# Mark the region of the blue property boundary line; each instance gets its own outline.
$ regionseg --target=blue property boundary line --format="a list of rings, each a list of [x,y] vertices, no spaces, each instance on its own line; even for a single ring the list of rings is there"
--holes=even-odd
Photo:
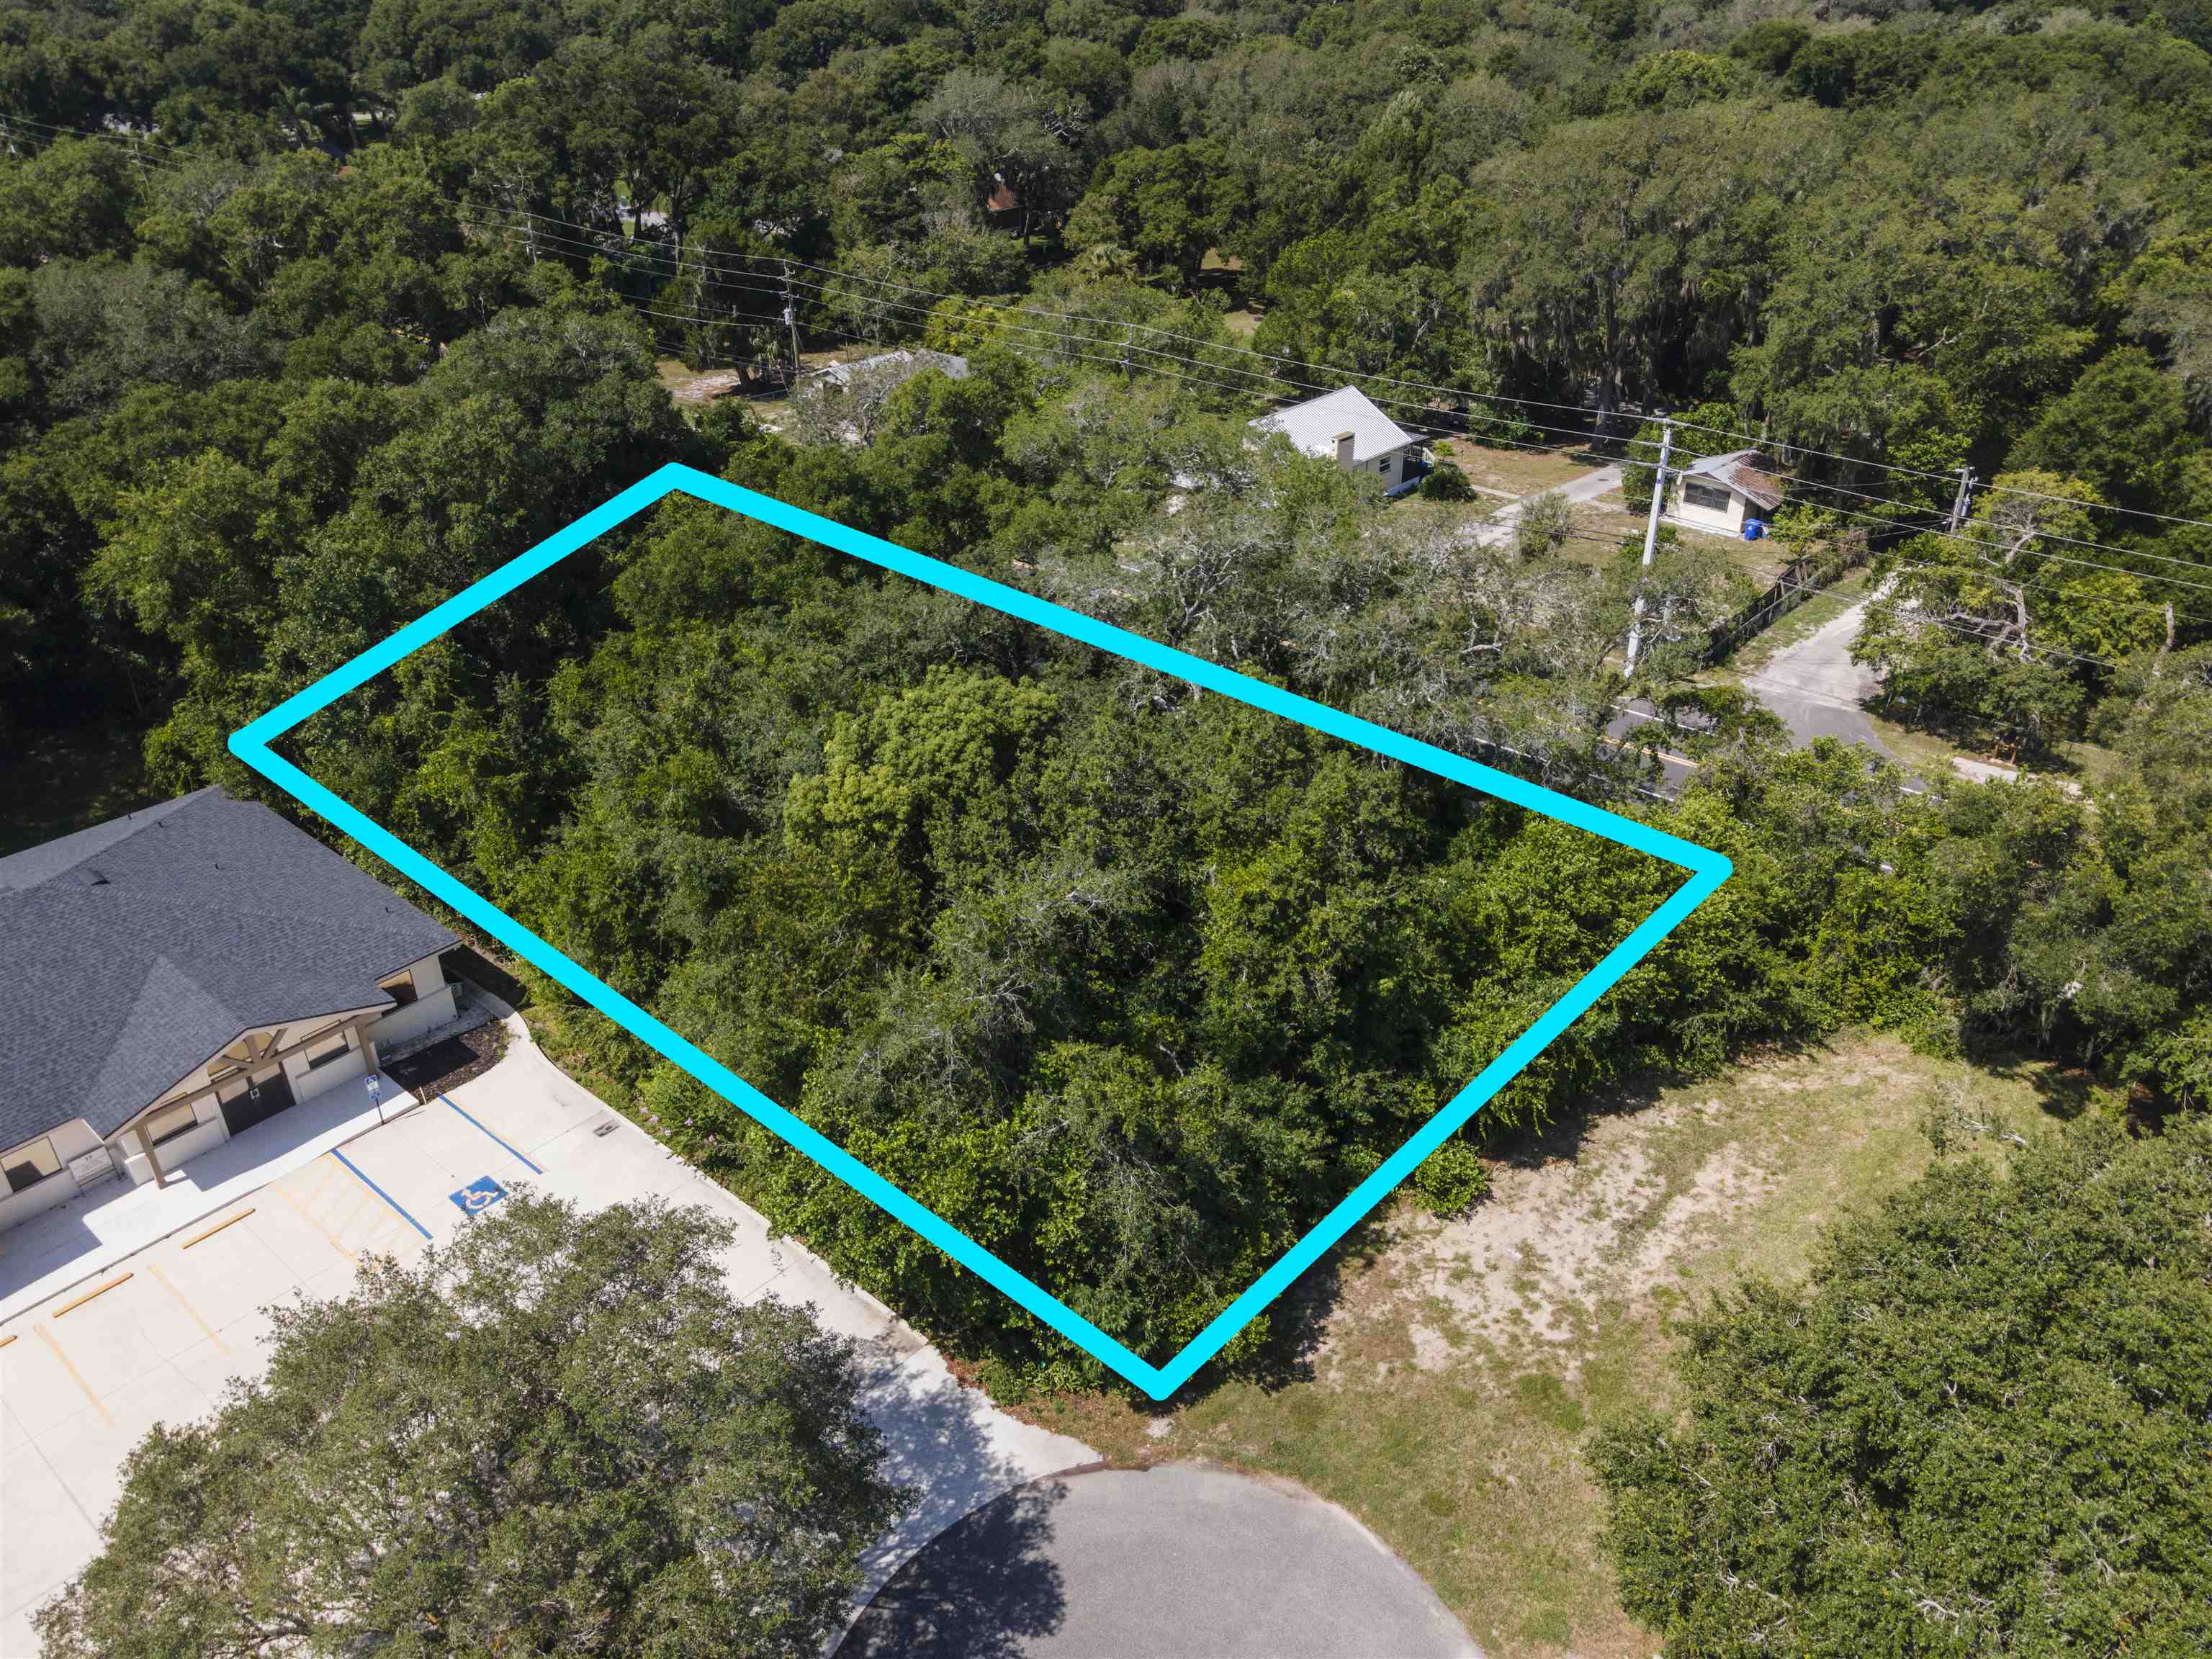
[[[338,1149],[331,1148],[331,1154],[358,1179],[427,1240],[433,1240],[433,1236],[426,1227]]]
[[[544,1170],[526,1155],[508,1143],[464,1109],[460,1108],[441,1091],[438,1097],[452,1109],[533,1172],[543,1176]]]
[[[855,1190],[1156,1400],[1167,1398],[1305,1271],[1729,878],[1733,867],[1720,854],[741,487],[684,465],[665,466],[232,734],[228,745],[236,757]],[[1689,878],[1165,1365],[1150,1364],[329,790],[269,748],[302,721],[603,534],[673,493],[690,495],[1212,691],[1442,776],[1683,868]]]

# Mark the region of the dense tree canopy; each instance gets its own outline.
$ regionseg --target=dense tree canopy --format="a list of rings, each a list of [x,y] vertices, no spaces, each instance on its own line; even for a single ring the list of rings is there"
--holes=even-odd
[[[1976,1158],[1955,1158],[1840,1231],[1802,1290],[1753,1285],[1699,1317],[1682,1367],[1687,1421],[1643,1419],[1612,1427],[1598,1444],[1626,1605],[1674,1648],[1715,1656],[2122,1653],[2183,1659],[2212,1644],[2212,1121],[2199,1116],[2137,1141],[2096,1118],[2016,1153],[2002,1176]]]
[[[732,1299],[720,1261],[731,1229],[704,1210],[625,1206],[586,1217],[554,1200],[520,1194],[410,1266],[374,1257],[349,1295],[278,1309],[267,1376],[235,1383],[218,1413],[198,1425],[157,1425],[131,1455],[100,1556],[38,1618],[49,1656],[471,1651],[798,1659],[816,1654],[847,1617],[862,1553],[908,1501],[884,1475],[881,1437],[857,1405],[861,1379],[848,1344],[819,1330],[807,1310]]]
[[[680,460],[1720,848],[1737,878],[1423,1174],[1431,1203],[1464,1203],[1479,1182],[1469,1148],[1635,1068],[1708,1068],[1747,1042],[1874,1020],[1935,1043],[2031,1045],[2177,1105],[2208,1090],[2203,746],[2211,733],[2206,238],[2212,235],[2212,63],[2198,11],[2133,7],[1914,14],[1852,3],[1753,23],[1704,5],[1234,5],[1184,15],[1119,1],[526,4],[0,5],[0,732],[141,732],[153,788],[260,786],[223,748],[228,732],[667,460]],[[696,505],[673,502],[572,558],[318,718],[297,752],[319,777],[1144,1352],[1177,1346],[1662,899],[1663,870]],[[1248,437],[1251,416],[1353,376],[1411,429],[1651,459],[1650,416],[1671,408],[1687,454],[1767,442],[1790,474],[1784,545],[1880,544],[1866,657],[1884,665],[1892,711],[2032,754],[2096,736],[2118,763],[2089,790],[1909,792],[1897,770],[1834,749],[1793,754],[1747,696],[1692,678],[1712,632],[1759,587],[1710,544],[1663,537],[1650,569],[1553,499],[1479,537],[1465,471],[1386,510],[1368,484]],[[1066,1349],[680,1076],[602,1034],[596,1059],[677,1145],[1001,1377],[1059,1376]],[[807,348],[926,345],[965,356],[960,377],[913,360],[757,419],[739,397],[678,412],[663,378],[713,368],[748,393],[787,390],[793,330]],[[1662,744],[1702,763],[1679,800],[1655,799]],[[1620,648],[1640,585],[1649,647],[1624,687]],[[1942,532],[1960,467],[1988,479],[1956,536]],[[1624,690],[1670,717],[1617,738]]]

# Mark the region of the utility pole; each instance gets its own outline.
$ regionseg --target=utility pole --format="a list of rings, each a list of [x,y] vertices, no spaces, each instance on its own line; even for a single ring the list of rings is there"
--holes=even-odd
[[[1661,453],[1656,471],[1639,569],[1638,584],[1632,607],[1632,625],[1626,647],[1624,678],[1632,675],[1640,653],[1644,609],[1644,576],[1653,562],[1656,537],[1668,480],[1668,468],[1671,455],[1672,424],[1670,420],[1663,425]]]
[[[788,259],[782,262],[782,291],[784,302],[781,318],[788,331],[791,361],[789,383],[795,386],[800,373],[799,342],[795,313],[795,303],[793,289],[793,270]]]
[[[1956,535],[1965,523],[1971,507],[1975,478],[1971,468],[1962,466],[1959,471],[1959,483],[1948,525],[1948,533]]]

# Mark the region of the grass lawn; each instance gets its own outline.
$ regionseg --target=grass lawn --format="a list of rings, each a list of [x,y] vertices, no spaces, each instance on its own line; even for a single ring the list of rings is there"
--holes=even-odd
[[[1534,450],[1485,446],[1461,437],[1437,441],[1432,447],[1440,457],[1447,455],[1464,470],[1470,482],[1482,489],[1516,497],[1560,487],[1595,470],[1588,463],[1573,459],[1569,449]]]
[[[1765,539],[1747,543],[1740,537],[1719,535],[1676,524],[1669,526],[1684,542],[1721,551],[1747,575],[1755,580],[1762,588],[1775,581],[1784,562],[1778,552],[1779,544]],[[1590,534],[1609,540],[1633,538],[1640,542],[1648,524],[1648,504],[1631,507],[1616,488],[1576,508],[1577,523]]]
[[[1813,595],[1760,633],[1741,643],[1727,661],[1739,673],[1754,673],[1782,651],[1803,641],[1866,597],[1872,579],[1863,567],[1850,573],[1835,584]]]
[[[1083,1395],[1030,1402],[1024,1414],[1085,1439],[1121,1465],[1194,1458],[1291,1477],[1353,1511],[1430,1580],[1493,1659],[1648,1659],[1658,1644],[1619,1607],[1598,1537],[1603,1506],[1580,1455],[1596,1424],[1633,1402],[1668,1407],[1680,1317],[1744,1273],[1795,1278],[1835,1217],[1911,1180],[1932,1157],[1923,1125],[1938,1110],[2021,1128],[2084,1103],[2040,1071],[1999,1075],[1918,1055],[1893,1039],[1852,1035],[1827,1048],[1759,1060],[1711,1084],[1668,1090],[1566,1127],[1492,1167],[1493,1194],[1467,1217],[1441,1223],[1407,1206],[1363,1229],[1333,1257],[1337,1279],[1310,1300],[1309,1346],[1293,1378],[1275,1386],[1236,1382],[1172,1409],[1139,1410],[1122,1395]]]
[[[22,734],[13,761],[19,786],[0,795],[0,857],[166,799],[145,776],[138,733],[110,725],[54,732],[34,730]]]

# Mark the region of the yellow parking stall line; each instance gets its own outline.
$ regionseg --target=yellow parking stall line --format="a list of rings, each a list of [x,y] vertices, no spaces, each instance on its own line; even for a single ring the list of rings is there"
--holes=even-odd
[[[42,1324],[33,1328],[37,1334],[43,1339],[68,1374],[82,1392],[94,1411],[112,1427],[114,1420],[55,1340],[47,1326]]]
[[[330,1244],[349,1260],[358,1264],[358,1255],[342,1243],[334,1235],[318,1220],[280,1183],[270,1188],[292,1206],[303,1219],[322,1234]]]
[[[356,1185],[349,1188],[349,1197],[338,1197],[332,1200],[331,1225],[342,1233],[371,1215],[379,1206],[374,1195]]]
[[[226,1352],[230,1352],[216,1330],[209,1325],[189,1300],[162,1272],[157,1264],[149,1262],[148,1272],[173,1295],[191,1320],[218,1348]]]
[[[337,1175],[340,1167],[336,1160],[326,1158],[320,1160],[321,1174],[302,1199],[303,1202],[312,1203],[319,1199],[325,1189]]]
[[[126,1272],[115,1279],[53,1310],[48,1318],[58,1318],[90,1302],[127,1282],[134,1276],[133,1273]]]
[[[255,1213],[256,1206],[248,1206],[244,1209],[183,1242],[179,1249],[189,1249],[218,1234],[228,1227],[245,1220]]]

